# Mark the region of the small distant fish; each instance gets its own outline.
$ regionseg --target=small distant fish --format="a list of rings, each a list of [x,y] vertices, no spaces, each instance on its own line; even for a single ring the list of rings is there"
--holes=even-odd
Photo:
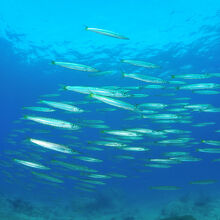
[[[160,66],[156,65],[155,64],[143,61],[134,60],[130,60],[124,59],[126,60],[121,60],[121,62],[137,66],[142,67],[149,68],[151,69],[160,68]]]
[[[118,107],[124,109],[134,111],[136,110],[136,106],[133,105],[122,101],[118,100],[108,97],[107,97],[93,94],[89,95],[93,98],[94,98],[100,101],[110,105]]]
[[[165,164],[145,164],[145,166],[153,168],[169,168],[172,166]]]
[[[165,132],[161,131],[156,131],[151,129],[141,128],[133,128],[129,129],[126,130],[130,131],[135,132],[147,135],[153,136],[157,136],[157,137],[165,134]]]
[[[23,109],[28,110],[42,112],[54,112],[55,110],[50,108],[42,107],[23,107]]]
[[[86,27],[85,30],[90,31],[104,35],[109,36],[115,38],[127,40],[129,40],[129,38],[115,32],[114,32],[107,30],[103,29],[95,28]]]
[[[174,75],[170,76],[173,78],[188,79],[206,79],[212,77],[212,75],[208,74],[184,74],[182,75]]]
[[[190,184],[194,184],[201,185],[213,184],[217,182],[216,180],[200,180],[198,181],[194,181],[190,182]]]
[[[157,143],[164,144],[180,144],[187,143],[193,139],[191,138],[179,138],[175,139],[169,139],[158,141],[157,142]]]
[[[33,172],[31,173],[35,175],[38,177],[52,182],[59,183],[63,183],[63,180],[61,180],[57,178],[41,173]]]
[[[88,183],[98,185],[105,185],[106,183],[101,181],[88,179],[84,179],[81,181]]]
[[[209,73],[211,76],[216,77],[220,77],[220,73]]]
[[[220,108],[210,107],[209,108],[203,109],[201,110],[204,112],[220,112]]]
[[[121,149],[124,149],[122,150],[129,151],[149,151],[149,148],[137,147],[125,147]]]
[[[175,114],[154,114],[152,115],[144,115],[143,118],[160,119],[159,120],[163,119],[161,120],[166,119],[164,120],[171,119],[178,119],[182,117]]]
[[[127,91],[119,90],[121,91],[116,90],[101,88],[94,87],[78,86],[65,86],[64,89],[70,91],[72,91],[84,94],[92,94],[106,96],[111,97],[115,97],[119,98],[128,97],[131,95],[127,94]]]
[[[203,127],[211,125],[215,125],[217,123],[213,122],[202,122],[204,123],[199,123],[191,126],[195,127]]]
[[[47,170],[51,169],[43,165],[36,163],[22,160],[18,159],[14,159],[14,162],[24,165],[30,167],[38,169]]]
[[[109,127],[109,126],[102,124],[90,124],[85,127],[88,127],[93,128],[104,129],[108,129]]]
[[[90,188],[83,187],[79,186],[74,186],[74,188],[80,190],[80,191],[91,192],[95,192],[95,190]]]
[[[150,189],[157,190],[178,190],[182,188],[175,186],[153,186],[149,188],[152,188]]]
[[[180,101],[187,101],[191,99],[190,97],[180,97],[178,98],[173,98],[173,100]]]
[[[209,104],[193,104],[189,105],[185,105],[184,108],[195,110],[202,110],[210,108],[212,106]]]
[[[89,168],[86,166],[69,163],[64,162],[55,160],[52,160],[54,161],[50,161],[55,165],[59,165],[64,167],[68,169],[79,171],[92,172],[90,173],[96,172],[98,171],[90,168]]]
[[[98,179],[107,179],[112,178],[110,176],[101,174],[87,174],[88,177]]]
[[[186,85],[178,87],[177,88],[177,89],[186,90],[193,90],[208,89],[215,89],[220,88],[220,84],[212,83],[200,83],[198,84],[194,84]]]
[[[86,65],[80,64],[75,63],[63,62],[52,61],[51,63],[55,65],[56,65],[67,68],[80,71],[93,72],[97,72],[100,70],[97,70],[97,69]]]
[[[167,104],[159,103],[142,103],[144,104],[140,104],[137,106],[143,108],[158,109],[162,109],[168,106]]]
[[[103,141],[93,141],[95,142],[91,142],[94,144],[103,146],[107,146],[120,148],[128,146],[126,145],[128,144],[117,142]]]
[[[197,90],[199,91],[194,91],[194,93],[204,95],[213,95],[220,94],[220,92],[215,90]]]
[[[184,156],[188,156],[189,154],[189,152],[185,152],[180,151],[176,152],[168,152],[164,153],[165,156],[172,157]]]
[[[176,129],[166,129],[162,131],[166,133],[179,134],[187,134],[192,132],[190,131]]]
[[[76,157],[77,159],[88,162],[102,162],[102,160],[96,158],[81,156]]]
[[[157,158],[159,159],[149,159],[150,162],[158,163],[165,164],[176,164],[180,163],[180,161],[173,159],[168,158],[170,159],[161,159]]]
[[[202,140],[202,144],[203,143],[216,146],[220,146],[220,141],[210,140]]]
[[[209,153],[220,153],[220,148],[201,148],[197,149],[198,152]]]
[[[131,78],[134,79],[145,82],[150,83],[165,83],[167,82],[157,77],[153,77],[148,75],[144,75],[133,73],[134,74],[130,73],[132,74],[123,73],[123,77]]]
[[[179,156],[172,157],[169,159],[177,160],[183,162],[198,162],[202,160],[201,158],[191,157],[193,156],[187,155],[189,156],[185,155],[186,156],[182,155],[184,156],[177,155]]]
[[[61,120],[51,118],[41,117],[31,116],[25,115],[27,116],[24,116],[25,119],[33,121],[39,123],[46,125],[53,126],[53,127],[57,127],[71,130],[78,130],[80,127],[78,125],[70,123],[71,122],[68,122]]]
[[[68,104],[60,102],[50,101],[43,100],[41,101],[40,102],[40,103],[48,105],[53,107],[56,108],[67,111],[77,113],[81,113],[85,111],[75,106]]]
[[[103,130],[105,131],[101,131],[104,133],[114,135],[120,136],[124,136],[133,137],[142,136],[142,134],[135,132],[124,130]]]
[[[67,146],[54,143],[46,141],[30,138],[29,141],[35,144],[48,149],[53,150],[64,153],[69,154],[77,154],[77,152],[68,147]]]

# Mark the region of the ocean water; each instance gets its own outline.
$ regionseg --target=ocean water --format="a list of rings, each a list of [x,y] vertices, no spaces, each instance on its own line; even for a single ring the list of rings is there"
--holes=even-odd
[[[220,2],[216,0],[168,1],[159,0],[79,1],[42,1],[24,0],[20,2],[13,0],[1,0],[0,15],[0,47],[1,55],[0,64],[1,68],[0,81],[1,124],[0,141],[0,220],[7,220],[122,220],[220,220],[220,214],[220,163],[216,160],[220,158],[219,118],[220,52]],[[110,97],[133,105],[135,110],[131,111],[104,103],[94,98],[94,94],[83,94],[66,90],[64,86],[77,86],[105,88],[129,94],[126,98]],[[54,118],[80,125],[80,130],[68,130],[42,124],[26,119],[27,116]],[[138,141],[127,136],[108,135],[105,131],[136,129],[137,127],[164,133],[160,135],[132,133],[140,136]],[[104,75],[83,71],[79,71],[51,64],[52,61],[74,63],[87,65],[102,71],[112,71]],[[65,145],[79,154],[68,154],[44,148],[31,142],[29,138]],[[83,109],[83,113],[73,113],[43,104],[42,100],[67,103]],[[183,89],[185,85],[215,83],[214,94],[200,94],[196,91],[207,91],[207,89]],[[159,77],[164,83],[147,82],[123,76],[123,72],[143,75],[147,77]],[[86,30],[86,27],[96,28],[113,31],[129,38],[129,40],[112,37]],[[161,103],[167,106],[162,109],[145,108],[156,113],[143,113],[140,106],[144,103]],[[129,147],[139,147],[145,151],[128,150],[124,147],[105,146],[97,141],[104,141],[125,144]],[[154,68],[147,68],[126,63],[122,60],[142,61],[155,64]],[[185,161],[164,155],[168,152],[186,152]],[[43,165],[49,168],[45,170],[20,164],[16,159]],[[54,112],[44,112],[28,110],[23,107],[49,107]],[[205,79],[183,79],[188,74],[202,74]],[[178,118],[156,120],[159,114],[175,114],[166,116]],[[188,133],[166,133],[170,129],[177,129]],[[101,162],[84,161],[85,157],[100,159]],[[160,166],[171,166],[168,168],[155,168],[147,165],[156,164]],[[211,149],[215,153],[203,153],[200,149]],[[151,159],[170,159],[166,162],[155,162]],[[170,140],[177,140],[184,143],[170,143]],[[163,88],[143,88],[156,85]],[[189,109],[188,105],[198,105]],[[90,174],[100,174],[99,178]],[[202,104],[208,105],[202,108]],[[96,122],[90,120],[102,120]]]

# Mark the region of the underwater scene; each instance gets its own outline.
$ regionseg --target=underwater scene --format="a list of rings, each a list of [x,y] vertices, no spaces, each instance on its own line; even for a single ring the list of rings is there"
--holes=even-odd
[[[0,67],[0,101],[1,105],[0,160],[0,220],[220,220],[220,1],[214,0],[166,0],[116,0],[107,1],[93,0],[34,1],[30,0],[0,0],[0,48],[1,52]]]

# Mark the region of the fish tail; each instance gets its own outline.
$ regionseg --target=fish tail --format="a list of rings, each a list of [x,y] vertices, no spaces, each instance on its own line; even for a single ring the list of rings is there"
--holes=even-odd
[[[123,71],[121,71],[122,75],[122,77],[126,77],[126,73]]]
[[[88,26],[86,25],[84,25],[86,31],[87,29],[88,31]]]
[[[175,75],[171,75],[171,78],[175,78]]]
[[[51,64],[56,64],[55,61],[51,61]]]
[[[93,96],[93,93],[91,93],[87,96],[90,98],[94,97]]]
[[[62,90],[67,90],[67,86],[63,86],[59,89]]]

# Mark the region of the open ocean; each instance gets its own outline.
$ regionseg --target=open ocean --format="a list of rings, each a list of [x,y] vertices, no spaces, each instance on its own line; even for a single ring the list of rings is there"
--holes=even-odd
[[[214,0],[169,0],[165,1],[161,0],[113,0],[109,1],[93,0],[34,1],[30,0],[0,0],[0,101],[1,105],[0,156],[0,220],[220,220],[220,52],[220,1]]]

